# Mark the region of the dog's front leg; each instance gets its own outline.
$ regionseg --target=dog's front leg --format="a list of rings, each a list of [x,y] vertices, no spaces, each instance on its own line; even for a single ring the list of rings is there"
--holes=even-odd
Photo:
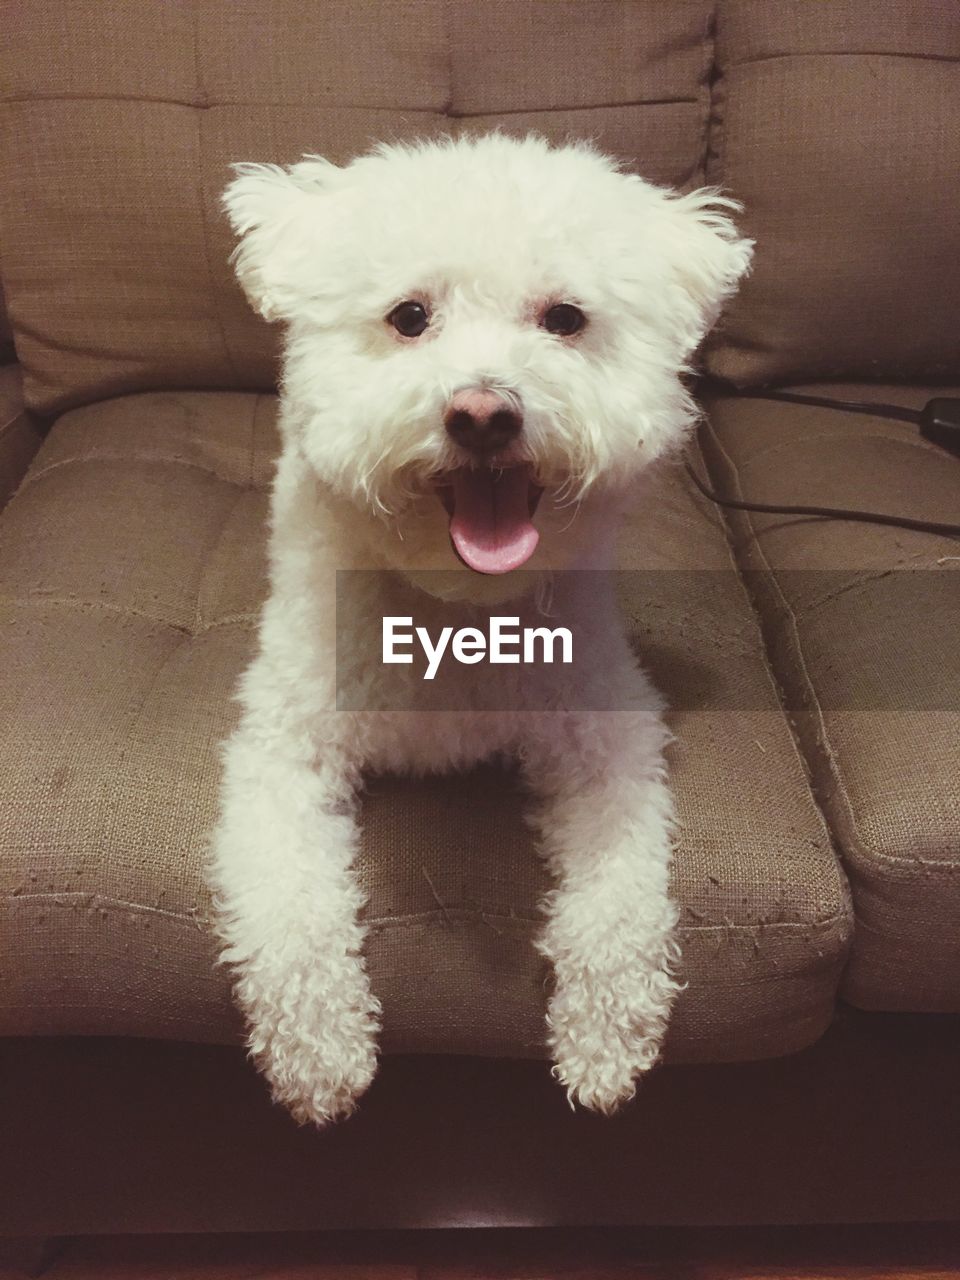
[[[554,965],[555,985],[548,1012],[548,1032],[556,1073],[572,1101],[608,1114],[634,1093],[636,1077],[656,1062],[678,984],[673,975],[678,953],[674,932],[678,912],[669,895],[672,803],[665,781],[662,748],[667,735],[656,712],[565,715],[561,724],[552,716],[541,717],[522,754],[527,780],[540,801],[535,816],[543,851],[557,883],[545,902],[548,918],[538,946]]]
[[[307,739],[267,733],[247,719],[226,745],[220,818],[212,839],[210,877],[217,905],[217,929],[224,944],[223,957],[236,971],[236,995],[248,1021],[250,1050],[277,1098],[299,1121],[322,1124],[350,1113],[375,1073],[379,1004],[370,992],[360,952],[363,934],[357,915],[364,899],[351,874],[357,840],[349,766],[334,743],[316,753]]]

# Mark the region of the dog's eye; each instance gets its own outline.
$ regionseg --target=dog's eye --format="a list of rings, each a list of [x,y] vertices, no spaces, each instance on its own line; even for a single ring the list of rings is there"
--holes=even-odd
[[[561,303],[552,306],[546,310],[541,320],[541,326],[551,333],[560,336],[570,336],[582,330],[587,322],[586,317],[582,311],[573,304]]]
[[[390,312],[387,318],[389,323],[403,336],[413,338],[423,333],[429,324],[429,319],[426,309],[421,303],[409,300],[400,303]]]

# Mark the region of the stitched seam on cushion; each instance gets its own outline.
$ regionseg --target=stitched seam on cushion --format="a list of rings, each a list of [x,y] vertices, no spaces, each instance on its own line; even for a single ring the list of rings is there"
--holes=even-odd
[[[703,167],[705,180],[717,185],[723,185],[725,178],[726,117],[725,106],[725,68],[720,65],[720,30],[722,21],[720,3],[716,1],[713,11],[711,76],[708,85],[708,106],[707,133]]]
[[[832,767],[836,773],[834,755],[827,741],[826,727],[821,706],[811,683],[801,649],[793,612],[784,595],[779,581],[761,544],[752,519],[746,513],[745,523],[753,534],[753,545],[784,609],[788,613],[796,644],[796,649],[801,669],[800,673],[816,711],[820,739],[823,743]],[[743,500],[739,469],[712,428],[708,418],[706,423],[714,444],[731,470],[738,499]],[[764,642],[762,646],[767,668],[779,688],[779,680],[773,668]]]
[[[0,438],[13,430],[19,423],[28,419],[28,415],[24,409],[19,409],[14,411],[10,417],[0,421]]]
[[[721,520],[728,559],[741,587],[753,622],[759,654],[776,704],[781,713],[794,755],[823,826],[824,834],[829,838],[831,834],[829,825],[810,783],[809,766],[790,719],[784,710],[780,682],[768,653],[760,618],[744,578],[732,545],[730,525],[722,514]],[[835,879],[835,887],[844,904],[836,914],[848,917],[852,915],[851,894],[848,877],[839,857],[834,852],[832,865]],[[709,433],[716,446],[726,459],[736,474],[736,470],[715,433],[708,415],[702,415],[702,425]],[[735,481],[738,495],[742,497],[738,477]],[[706,464],[702,449],[699,454]]]
[[[76,903],[117,909],[128,914],[156,914],[175,921],[186,923],[202,931],[210,921],[206,914],[173,911],[138,902],[105,896],[96,892],[65,891],[22,894],[0,893],[0,902],[10,903],[27,902],[49,903],[54,905],[71,906]],[[473,908],[451,905],[410,913],[367,918],[361,917],[362,927],[407,928],[455,913],[465,922],[474,920],[481,924],[488,920],[524,925],[545,923],[541,914],[520,915],[494,911],[479,911]],[[848,923],[846,914],[842,911],[808,922],[775,922],[768,924],[752,924],[678,925],[679,931],[691,934],[714,932],[746,934],[752,937],[759,933],[808,931],[827,932],[837,925]]]
[[[713,98],[711,81],[716,59],[716,49],[715,38],[718,4],[715,3],[709,12],[703,16],[703,32],[700,43],[701,57],[701,87],[696,98],[700,111],[701,144],[695,174],[701,184],[706,182],[707,159],[710,151]]]
[[[209,565],[217,548],[221,545],[225,532],[233,518],[242,499],[245,490],[242,489],[234,495],[234,500],[228,512],[225,513],[220,525],[204,548],[197,578],[195,607],[191,630],[194,635],[203,630],[202,621],[202,598]]]
[[[68,907],[80,904],[95,908],[101,907],[118,908],[129,914],[147,914],[156,915],[176,921],[189,923],[199,930],[204,920],[203,916],[186,912],[174,911],[143,903],[106,896],[94,891],[58,891],[17,894],[5,893],[0,895],[0,901],[10,903],[37,902]]]
[[[241,613],[228,616],[206,624],[194,634],[201,635],[225,626],[240,625],[247,624],[250,629],[256,629],[260,614],[259,610],[248,613]]]
[[[813,600],[800,611],[794,614],[798,622],[807,620],[814,611],[820,609],[847,594],[871,583],[879,581],[898,574],[936,570],[937,561],[932,559],[928,566],[911,569],[896,568],[863,572],[862,576],[851,579],[820,597]],[[859,572],[855,570],[840,570],[832,572]]]
[[[570,113],[620,109],[635,107],[684,104],[691,105],[699,105],[700,101],[697,97],[670,97],[654,99],[640,99],[604,102],[582,105],[560,105],[545,107],[525,107],[502,110],[464,111],[449,110],[444,114],[453,119],[478,119],[489,116],[504,117],[523,115],[539,115],[565,112]]]
[[[28,104],[46,102],[126,102],[139,104],[172,105],[192,110],[205,111],[219,108],[278,107],[277,100],[230,99],[203,102],[147,95],[79,93],[63,94],[53,93],[36,93],[11,96],[0,96],[0,109],[9,104]],[[393,113],[397,111],[425,114],[441,114],[434,108],[414,107],[400,108],[391,103],[378,106],[334,102],[320,105],[315,101],[290,101],[278,105],[291,108],[309,108],[313,110],[334,112],[342,110],[381,112]]]
[[[221,627],[247,623],[254,627],[259,617],[259,611],[229,615],[207,624],[193,631],[185,625],[172,622],[167,618],[103,600],[61,596],[38,592],[28,595],[0,595],[0,601],[16,604],[52,604],[72,607],[79,610],[96,609],[161,625],[184,636],[196,637]]]
[[[250,424],[250,442],[248,462],[248,476],[247,483],[250,488],[255,488],[254,480],[255,472],[257,425],[258,412],[262,399],[262,392],[254,395],[253,400]]]
[[[136,705],[124,718],[123,728],[118,736],[127,741],[133,737],[134,729],[141,720],[148,702],[160,684],[163,675],[169,665],[178,659],[189,636],[181,633],[176,641],[169,650],[161,655],[138,699]],[[109,803],[112,789],[119,780],[115,775],[106,785],[104,793],[107,804],[104,828],[104,844],[109,848],[109,837],[120,823],[119,807]]]
[[[811,601],[800,611],[795,613],[795,617],[798,623],[809,618],[814,611],[822,608],[852,591],[867,584],[885,579],[899,572],[916,572],[910,570],[884,569],[865,573],[861,576],[849,580],[827,592],[822,596]],[[857,573],[856,569],[842,572],[848,572]]]
[[[539,914],[522,915],[503,911],[485,911],[472,907],[446,904],[442,907],[428,908],[423,911],[376,917],[360,917],[361,927],[381,929],[414,927],[430,920],[487,923],[493,921],[499,924],[523,926],[542,925],[545,919]]]
[[[753,65],[770,61],[804,58],[845,57],[876,57],[928,61],[938,61],[952,63],[960,63],[960,55],[872,50],[820,50],[822,51],[789,52],[760,55],[755,57],[731,61],[729,67]]]
[[[203,148],[203,114],[197,110],[195,117],[196,129],[197,195],[197,208],[200,220],[202,241],[207,272],[209,294],[216,327],[219,333],[227,366],[231,371],[236,382],[242,386],[244,381],[229,341],[220,303],[221,290],[217,288],[212,266],[212,261],[205,195],[205,174]],[[195,6],[193,25],[193,48],[197,99],[201,104],[204,97],[200,72],[199,41],[198,29],[200,19],[199,6]]]
[[[157,96],[133,94],[59,93],[29,93],[10,96],[0,95],[0,106],[29,104],[47,102],[126,102],[139,104],[148,103],[158,105],[173,105],[191,109],[204,109],[200,103],[181,99]],[[236,105],[258,105],[252,103]]]
[[[453,109],[445,110],[436,107],[398,106],[394,103],[378,105],[334,102],[323,104],[308,100],[282,103],[283,108],[295,109],[299,108],[332,113],[347,111],[398,114],[412,114],[459,119],[479,118],[489,115],[503,116],[527,114],[536,115],[560,112],[588,111],[657,105],[698,104],[697,97],[665,97],[667,98],[614,100],[575,105],[557,105],[471,112],[460,112]],[[0,108],[7,104],[26,104],[44,102],[72,102],[76,101],[150,103],[160,105],[174,105],[197,111],[206,111],[225,108],[277,107],[277,100],[256,100],[244,99],[200,102],[169,98],[129,95],[103,94],[38,94],[0,98]]]
[[[780,681],[768,651],[758,610],[754,607],[750,592],[743,578],[738,560],[734,552],[731,536],[732,531],[729,523],[724,517],[725,539],[729,557],[742,585],[757,623],[760,653],[769,679],[774,688],[778,702],[783,710]],[[796,758],[828,835],[833,834],[810,780],[810,766],[796,732],[791,718],[784,712],[784,720]],[[846,871],[839,856],[835,852],[833,862],[837,889],[845,901],[844,914],[851,915],[853,911],[851,889]],[[715,447],[725,460],[733,475],[737,496],[742,499],[739,472],[715,431],[709,416],[704,415],[702,422]],[[753,535],[753,544],[772,579],[773,574],[765,553],[760,545],[751,521],[746,521]],[[830,752],[822,722],[822,713],[819,703],[811,689],[822,730],[821,737],[826,751]],[[775,582],[777,592],[781,595],[779,583]]]
[[[857,871],[874,863],[887,863],[899,866],[916,867],[916,859],[889,854],[865,844],[860,833],[860,828],[854,816],[849,796],[830,740],[819,699],[811,681],[796,624],[796,616],[784,597],[780,583],[760,542],[756,528],[747,513],[742,513],[745,518],[743,522],[749,530],[755,553],[763,562],[766,574],[790,619],[795,643],[795,659],[799,669],[797,674],[804,685],[811,705],[815,710],[818,730],[817,739],[844,810],[844,814],[835,814],[835,821],[827,823],[832,832],[838,816],[846,829],[846,835],[838,831],[838,838],[845,842],[844,852]],[[743,499],[739,471],[707,417],[703,422],[710,435],[714,446],[730,468],[737,497]],[[823,807],[828,807],[831,802],[825,801]],[[815,789],[814,794],[821,806]]]
[[[935,861],[921,857],[909,858],[896,855],[888,855],[880,851],[871,851],[869,857],[865,858],[860,854],[861,860],[856,866],[857,871],[862,874],[866,870],[876,872],[878,864],[889,864],[893,867],[906,867],[914,871],[921,870],[924,876],[951,877],[960,872],[960,860],[953,858],[940,859]],[[874,887],[868,884],[868,888]]]
[[[457,87],[454,83],[455,77],[454,52],[449,0],[441,0],[441,12],[446,61],[446,75],[447,81],[445,99],[441,114],[445,117],[451,117],[458,99]]]
[[[840,910],[832,914],[809,921],[786,921],[725,924],[699,924],[679,923],[677,931],[691,935],[703,933],[740,934],[755,939],[758,935],[765,936],[773,932],[794,932],[799,931],[825,933],[835,930],[838,925],[844,926],[844,934],[849,931],[850,921],[847,911]],[[473,920],[483,923],[493,920],[498,922],[543,925],[544,917],[540,915],[523,916],[493,912],[482,912],[472,908],[445,905],[422,912],[380,917],[361,917],[361,925],[365,927],[390,928],[403,928],[412,927],[429,920],[453,916],[465,921]]]
[[[249,485],[223,475],[213,468],[192,460],[173,457],[163,454],[109,452],[86,456],[76,456],[59,460],[29,472],[19,492],[23,492],[34,481],[53,471],[69,465],[87,465],[102,462],[145,462],[167,464],[195,469],[223,482],[244,490],[265,492],[267,485]]]

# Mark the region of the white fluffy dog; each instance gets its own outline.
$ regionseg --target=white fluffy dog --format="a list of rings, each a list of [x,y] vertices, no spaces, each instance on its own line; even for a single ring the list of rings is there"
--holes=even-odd
[[[520,762],[542,851],[555,881],[538,946],[554,967],[546,1030],[557,1076],[573,1101],[606,1113],[633,1094],[636,1076],[656,1062],[676,989],[676,908],[669,895],[672,807],[665,776],[662,702],[630,655],[607,575],[559,571],[611,566],[617,518],[647,467],[682,441],[697,413],[679,375],[751,259],[726,214],[734,205],[708,189],[680,197],[629,174],[585,143],[553,148],[538,137],[493,136],[381,147],[341,168],[312,156],[293,166],[241,165],[223,200],[240,240],[235,257],[239,278],[258,312],[287,324],[280,421],[282,446],[272,493],[269,592],[259,631],[259,652],[240,685],[241,722],[224,749],[225,772],[210,869],[224,949],[249,1026],[251,1051],[279,1099],[301,1121],[323,1123],[350,1112],[375,1073],[380,1009],[364,971],[362,897],[351,872],[358,844],[356,797],[363,769],[412,773],[459,770],[499,754]],[[500,682],[502,710],[476,710],[473,666],[445,664],[430,683],[406,666],[382,666],[382,617],[406,615],[433,635],[444,626],[483,628],[497,611],[536,624],[549,593],[551,623],[567,626],[590,657],[573,689],[563,665],[487,666],[483,677]],[[336,570],[365,569],[347,595],[336,601]]]

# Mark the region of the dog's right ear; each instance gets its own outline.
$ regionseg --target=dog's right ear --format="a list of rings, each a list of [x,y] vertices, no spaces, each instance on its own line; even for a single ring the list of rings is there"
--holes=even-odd
[[[341,170],[319,156],[309,156],[288,169],[272,164],[243,163],[232,166],[237,176],[223,192],[222,203],[232,225],[241,238],[231,258],[239,281],[253,307],[268,321],[289,319],[305,296],[309,276],[305,270],[310,260],[316,261],[312,250],[323,237],[324,205]]]

